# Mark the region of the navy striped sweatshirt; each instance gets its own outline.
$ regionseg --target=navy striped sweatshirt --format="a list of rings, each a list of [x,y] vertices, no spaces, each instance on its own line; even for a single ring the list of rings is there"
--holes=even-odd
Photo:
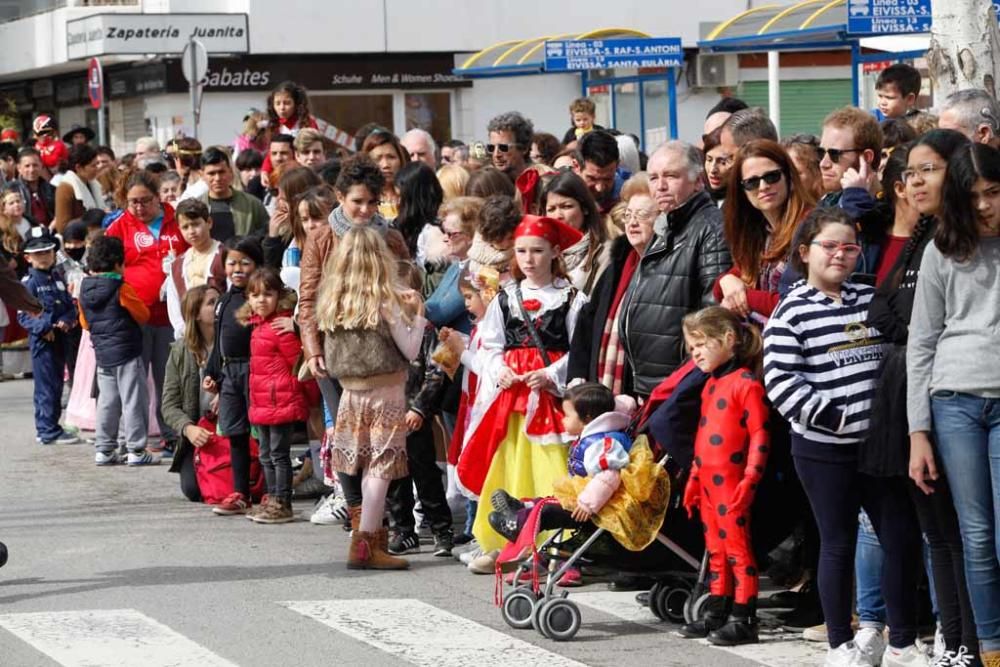
[[[882,333],[868,324],[868,308],[875,290],[866,285],[847,282],[842,285],[841,304],[801,280],[792,288],[773,313],[764,330],[764,381],[769,399],[782,416],[790,422],[793,432],[793,455],[830,460],[855,458],[858,443],[865,438],[869,424],[870,406],[883,353]]]

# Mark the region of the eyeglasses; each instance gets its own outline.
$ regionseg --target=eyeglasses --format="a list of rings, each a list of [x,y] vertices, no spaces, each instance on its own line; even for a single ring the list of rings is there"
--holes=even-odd
[[[932,163],[925,163],[913,168],[908,168],[902,172],[902,178],[904,182],[908,182],[919,174],[922,179],[926,178],[935,171],[947,169],[945,165],[939,165]]]
[[[134,208],[138,208],[150,206],[155,200],[156,197],[150,196],[148,197],[136,198],[127,200],[128,206]]]
[[[623,219],[627,222],[634,221],[640,223],[644,223],[654,219],[656,215],[656,211],[650,210],[626,210],[623,215]]]
[[[861,246],[853,243],[841,243],[829,240],[823,240],[821,241],[812,241],[811,245],[819,246],[827,256],[832,257],[841,250],[846,258],[857,258],[861,251]]]
[[[747,178],[740,181],[741,186],[745,191],[750,192],[758,190],[761,181],[769,185],[775,184],[781,180],[783,173],[781,170],[772,170],[761,175]]]
[[[819,145],[816,149],[821,162],[825,155],[829,155],[831,162],[838,163],[843,155],[846,153],[859,152],[863,149],[856,148],[848,149],[843,149],[825,148]]]
[[[466,233],[460,230],[451,232],[447,231],[442,228],[442,233],[446,241],[450,242],[457,237],[466,235]]]
[[[493,154],[497,150],[502,153],[507,153],[513,148],[518,148],[519,144],[513,143],[515,144],[486,144],[485,147],[488,154]]]

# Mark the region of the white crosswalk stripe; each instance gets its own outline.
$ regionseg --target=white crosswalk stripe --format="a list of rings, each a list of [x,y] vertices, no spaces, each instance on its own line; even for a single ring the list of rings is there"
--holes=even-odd
[[[353,599],[349,600],[295,601],[281,603],[290,609],[315,620],[353,638],[416,665],[433,665],[437,667],[502,667],[510,665],[544,665],[548,667],[584,667],[580,663],[415,599]]]
[[[711,644],[706,640],[692,640],[715,649],[725,651],[770,667],[798,667],[823,664],[827,648],[826,644],[805,642],[801,638],[800,633],[791,633],[785,632],[773,633],[762,631],[760,644],[735,647],[718,647]],[[646,607],[642,607],[635,602],[635,593],[611,592],[582,592],[571,594],[569,598],[581,605],[630,622],[660,626],[665,632],[673,631],[675,626],[663,623]],[[586,615],[582,623],[587,624]]]
[[[133,609],[24,613],[0,615],[0,626],[65,667],[177,667],[195,665],[199,667],[237,667],[234,663],[222,658],[161,623]]]

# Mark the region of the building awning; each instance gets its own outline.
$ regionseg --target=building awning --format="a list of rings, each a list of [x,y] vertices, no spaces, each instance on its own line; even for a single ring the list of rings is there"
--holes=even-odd
[[[455,74],[470,78],[517,75],[542,73],[544,62],[544,44],[548,40],[615,38],[651,38],[649,34],[629,28],[611,27],[579,33],[552,34],[524,40],[512,40],[496,43],[470,56],[454,70]]]
[[[717,25],[698,45],[702,49],[714,51],[749,51],[807,49],[847,47],[851,44],[847,39],[847,0],[802,0],[793,4],[766,4],[746,10]]]

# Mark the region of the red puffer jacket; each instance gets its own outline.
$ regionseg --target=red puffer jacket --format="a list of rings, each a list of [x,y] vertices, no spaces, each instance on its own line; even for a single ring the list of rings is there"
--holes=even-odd
[[[265,320],[255,315],[248,320],[254,326],[251,339],[249,390],[249,421],[255,425],[275,425],[308,419],[309,408],[302,386],[292,369],[301,351],[301,342],[295,333],[279,333],[270,325],[276,317],[292,316],[291,310],[281,310]]]

